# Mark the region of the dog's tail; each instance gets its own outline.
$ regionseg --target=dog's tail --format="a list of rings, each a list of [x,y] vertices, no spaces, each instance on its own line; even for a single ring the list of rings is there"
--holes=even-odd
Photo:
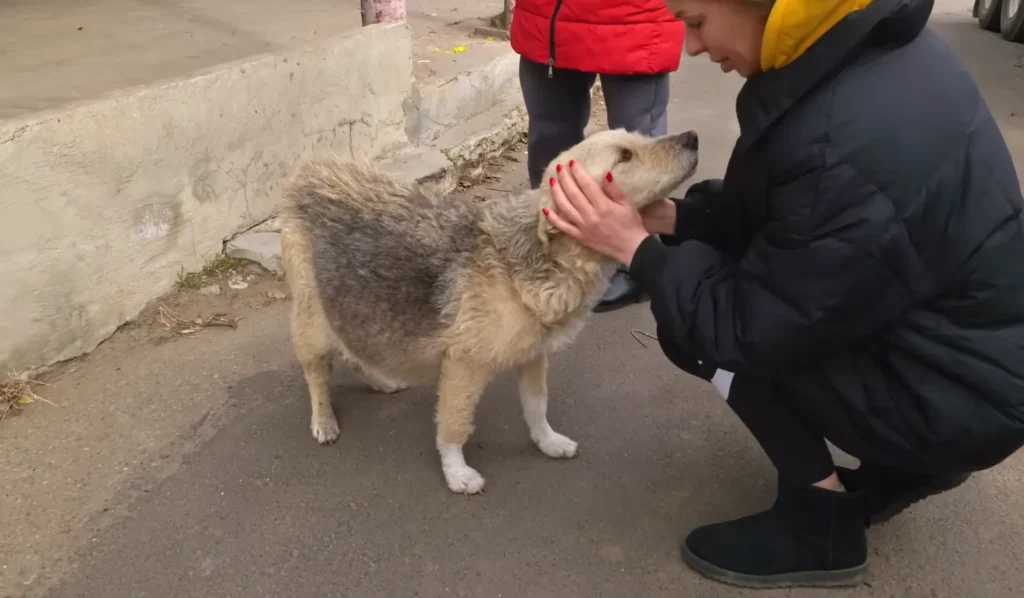
[[[320,158],[303,163],[283,190],[281,205],[282,216],[288,218],[319,211],[343,204],[358,209],[369,209],[387,202],[403,201],[409,191],[388,174],[368,161],[355,161]]]

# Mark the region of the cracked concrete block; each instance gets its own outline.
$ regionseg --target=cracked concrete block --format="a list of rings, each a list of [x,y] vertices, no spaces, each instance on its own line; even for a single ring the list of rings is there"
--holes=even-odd
[[[445,194],[454,190],[461,173],[487,159],[500,154],[520,139],[527,127],[527,118],[521,99],[513,97],[498,103],[487,110],[449,129],[432,144],[397,154],[382,162],[381,167],[403,184],[414,184],[429,185],[433,192]]]
[[[384,171],[393,176],[402,184],[409,185],[436,177],[452,167],[451,161],[438,148],[426,147],[416,149],[398,154],[382,162],[381,167]]]
[[[225,253],[228,257],[247,260],[258,264],[264,268],[279,275],[283,274],[283,269],[281,261],[281,234],[276,232],[250,232],[241,235],[228,242]]]
[[[265,221],[257,225],[248,231],[243,232],[280,232],[281,228],[280,215],[275,212],[273,216]]]
[[[519,102],[507,101],[482,114],[464,127],[455,127],[439,139],[438,143],[442,146],[444,155],[456,165],[471,164],[498,155],[520,138],[526,128],[528,120],[525,109]]]
[[[407,23],[368,26],[315,43],[278,50],[211,68],[180,78],[131,89],[90,102],[0,121],[0,281],[0,371],[26,371],[88,353],[159,296],[174,289],[180,269],[195,271],[224,251],[224,240],[269,218],[277,206],[281,187],[299,161],[324,154],[374,160],[408,146],[405,107],[414,87],[411,32]],[[277,266],[269,256],[263,259],[273,268]]]
[[[472,118],[489,110],[494,106],[512,97],[521,102],[521,92],[518,75],[519,57],[507,44],[496,44],[492,47],[476,49],[486,61],[471,69],[463,71],[437,84],[425,84],[419,90],[419,103],[416,117],[418,126],[409,129],[416,135],[411,137],[415,143],[425,144],[445,134],[449,128],[459,126]]]

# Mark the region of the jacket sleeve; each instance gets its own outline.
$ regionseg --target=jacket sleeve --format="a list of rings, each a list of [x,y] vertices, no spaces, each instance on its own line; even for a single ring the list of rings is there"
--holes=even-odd
[[[677,209],[676,229],[673,235],[661,235],[662,243],[673,248],[688,240],[698,240],[714,247],[720,247],[722,242],[719,212],[715,207],[721,203],[718,199],[722,193],[723,181],[719,179],[709,179],[692,185],[687,191],[683,199],[673,199]]]
[[[818,168],[776,185],[769,193],[772,217],[737,260],[699,240],[688,240],[671,249],[650,237],[641,244],[630,266],[631,273],[648,293],[663,349],[703,362],[700,368],[719,368],[763,377],[786,367],[799,367],[824,358],[882,329],[931,287],[931,279],[918,256],[891,201],[848,167]]]

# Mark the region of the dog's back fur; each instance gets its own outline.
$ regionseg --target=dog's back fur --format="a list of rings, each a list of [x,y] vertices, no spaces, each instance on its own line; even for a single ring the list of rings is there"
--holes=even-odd
[[[337,352],[378,390],[393,392],[411,385],[439,382],[441,396],[438,415],[439,445],[460,446],[471,429],[472,411],[484,383],[505,368],[518,367],[535,395],[546,391],[539,380],[546,370],[546,354],[572,339],[601,294],[614,263],[555,231],[540,212],[551,203],[550,190],[542,189],[481,201],[467,201],[435,195],[420,186],[404,186],[371,164],[322,159],[304,163],[285,192],[282,207],[282,258],[293,299],[293,338],[309,384],[313,408],[312,429],[319,442],[329,443],[339,435],[329,399],[330,356]],[[579,161],[595,168],[594,178],[618,167],[623,187],[640,207],[671,190],[692,172],[697,158],[672,138],[655,141],[618,130],[593,136],[575,148]],[[531,425],[531,434],[554,438],[546,419]],[[647,163],[622,164],[624,147]],[[444,408],[446,394],[463,396],[449,401],[454,407]],[[446,467],[450,487],[456,488]]]
[[[520,344],[536,351],[542,336],[569,322],[576,311],[589,311],[587,288],[596,297],[603,267],[590,252],[573,243],[553,252],[538,234],[538,193],[528,192],[481,201],[455,201],[416,187],[406,187],[371,164],[320,160],[304,165],[286,196],[282,211],[286,242],[293,245],[296,231],[307,245],[311,260],[310,290],[324,309],[326,321],[354,358],[371,363],[388,376],[409,383],[433,382],[444,351],[451,350],[471,353],[491,349],[489,359],[509,364],[525,357],[522,351],[509,350]],[[472,335],[487,329],[487,343],[476,342]],[[509,356],[496,355],[491,345],[504,347]],[[292,262],[285,271],[297,273],[302,267]]]
[[[473,203],[444,201],[421,190],[401,185],[371,165],[321,160],[305,165],[297,176],[298,183],[287,193],[283,211],[285,220],[301,229],[301,236],[310,247],[313,281],[320,304],[331,307],[325,310],[326,320],[347,346],[364,359],[401,367],[407,360],[393,354],[397,350],[418,355],[436,345],[443,328],[441,316],[445,303],[445,289],[460,261],[477,252],[482,241],[476,226],[480,211]]]

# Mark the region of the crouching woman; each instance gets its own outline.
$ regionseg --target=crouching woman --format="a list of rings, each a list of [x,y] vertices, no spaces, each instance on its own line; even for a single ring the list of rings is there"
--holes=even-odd
[[[927,27],[933,0],[668,0],[668,7],[687,24],[686,49],[746,78],[735,104],[741,132],[723,178],[695,184],[683,200],[658,203],[639,215],[612,183],[594,182],[578,167],[562,169],[554,185],[555,209],[546,215],[556,228],[624,264],[650,295],[661,348],[673,364],[715,383],[778,470],[777,501],[767,512],[697,528],[684,541],[683,556],[688,565],[713,578],[749,586],[852,584],[863,578],[867,557],[865,526],[887,519],[915,501],[962,484],[971,473],[998,465],[1024,444],[1024,230],[1020,184],[1005,142],[974,81],[948,46]],[[861,461],[858,470],[837,469],[826,446],[826,439]]]

